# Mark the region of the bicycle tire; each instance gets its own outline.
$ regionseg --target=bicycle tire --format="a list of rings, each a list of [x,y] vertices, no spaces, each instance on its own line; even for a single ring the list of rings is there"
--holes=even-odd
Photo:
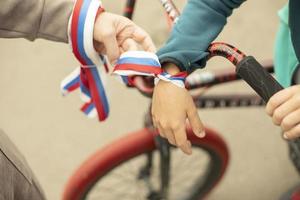
[[[156,150],[153,133],[147,129],[142,129],[142,130],[132,133],[114,142],[93,154],[89,159],[85,161],[69,180],[65,188],[62,200],[81,200],[86,199],[86,196],[97,182],[112,170],[123,163],[135,157],[148,152]],[[214,131],[208,128],[205,129],[207,134],[204,139],[197,138],[192,132],[189,127],[187,131],[189,139],[193,145],[209,152],[213,159],[212,167],[210,169],[204,180],[203,185],[199,191],[194,192],[194,196],[188,199],[201,199],[205,196],[215,187],[222,177],[226,169],[229,158],[229,153],[226,144],[220,136]]]

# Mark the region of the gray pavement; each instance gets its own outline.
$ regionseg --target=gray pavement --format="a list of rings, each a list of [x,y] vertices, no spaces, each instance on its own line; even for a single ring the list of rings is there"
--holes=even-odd
[[[89,155],[97,149],[130,131],[136,130],[142,126],[142,117],[150,101],[134,90],[129,90],[112,78],[108,78],[108,89],[110,94],[111,112],[109,119],[104,123],[99,123],[95,120],[90,120],[78,111],[81,103],[76,93],[66,98],[60,96],[59,88],[60,82],[77,64],[67,45],[38,40],[34,43],[21,39],[0,39],[0,47],[0,89],[1,93],[0,104],[0,127],[4,129],[24,154],[38,177],[49,199],[54,200],[60,198],[64,184],[77,166]],[[271,120],[267,117],[262,108],[248,108],[244,109],[203,110],[199,112],[202,119],[206,124],[221,132],[228,143],[231,153],[230,165],[225,177],[208,199],[235,199],[276,199],[285,191],[300,180],[288,158],[286,143],[281,139],[280,129],[272,125]],[[272,58],[273,44],[278,22],[276,11],[284,4],[285,0],[250,0],[233,14],[224,31],[218,39],[237,46],[247,53],[253,55],[259,59]],[[158,46],[166,39],[167,33],[164,19],[157,1],[140,0],[137,7],[136,22],[150,32]],[[226,85],[216,89],[212,89],[211,93],[236,92],[250,92],[249,87],[242,83]],[[120,0],[116,1],[104,0],[107,11],[120,12],[121,8]],[[229,63],[221,59],[209,63],[208,69],[225,68]],[[182,5],[184,1],[176,1]]]

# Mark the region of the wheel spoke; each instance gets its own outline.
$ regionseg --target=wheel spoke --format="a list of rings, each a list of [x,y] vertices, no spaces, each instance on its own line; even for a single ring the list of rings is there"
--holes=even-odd
[[[159,154],[157,151],[153,154],[151,172],[149,177],[145,177],[141,179],[138,178],[141,169],[146,166],[147,160],[145,155],[139,156],[118,166],[107,175],[100,179],[99,183],[94,186],[90,192],[87,199],[103,199],[107,200],[111,199],[134,200],[148,200],[147,196],[152,192],[159,191],[160,181],[160,159]],[[195,188],[193,187],[199,187],[203,175],[204,177],[210,161],[208,154],[199,148],[192,147],[194,152],[190,157],[183,154],[177,149],[171,148],[172,153],[171,160],[171,169],[170,174],[171,178],[170,182],[169,199],[174,200],[187,200],[186,195],[190,194]]]

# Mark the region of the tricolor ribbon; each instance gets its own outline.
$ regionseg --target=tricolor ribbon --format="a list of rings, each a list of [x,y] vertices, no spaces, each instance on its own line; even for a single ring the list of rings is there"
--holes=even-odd
[[[113,72],[123,77],[133,76],[134,75],[151,76],[155,77],[155,84],[160,80],[170,82],[174,84],[179,87],[184,88],[185,86],[185,79],[187,76],[187,72],[181,72],[175,75],[171,75],[163,71],[157,56],[154,53],[142,51],[129,51],[122,54],[118,60]]]
[[[78,88],[79,88],[81,93],[81,99],[85,102],[81,109],[88,117],[96,117],[96,115],[101,122],[107,118],[109,111],[109,107],[108,102],[101,77],[100,68],[104,66],[106,73],[108,70],[106,60],[103,56],[98,54],[94,48],[93,43],[93,31],[95,19],[99,11],[103,10],[101,7],[101,2],[98,0],[77,0],[74,7],[70,23],[70,29],[69,40],[75,56],[81,65],[62,81],[61,86],[61,90],[64,96]],[[120,75],[124,83],[128,85],[133,85],[131,77],[135,75],[150,76],[155,77],[155,83],[159,80],[168,81],[180,87],[184,88],[184,83],[187,72],[182,72],[173,76],[163,71],[156,55],[150,52],[138,51],[130,51],[122,54],[118,60],[117,64],[114,68],[114,73]]]
[[[82,66],[78,68],[62,81],[61,85],[61,89],[64,95],[80,87],[81,95],[81,99],[85,102],[81,109],[87,116],[92,117],[98,116],[99,120],[102,121],[107,118],[109,111],[109,107],[100,72],[100,67],[104,65],[107,72],[107,66],[104,57],[100,56],[99,55],[94,48],[93,43],[93,32],[95,19],[97,14],[101,8],[101,2],[98,0],[77,0],[75,4],[71,18],[70,31],[70,35],[69,37],[72,49],[75,56]]]

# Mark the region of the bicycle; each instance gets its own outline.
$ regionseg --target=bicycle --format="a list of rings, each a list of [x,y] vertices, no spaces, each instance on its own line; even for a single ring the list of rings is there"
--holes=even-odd
[[[203,140],[196,137],[188,125],[187,130],[188,137],[192,144],[193,152],[192,156],[185,156],[163,138],[159,137],[158,132],[153,127],[149,110],[145,115],[144,128],[129,134],[94,153],[90,158],[85,161],[69,180],[63,195],[63,200],[100,199],[137,199],[160,200],[166,199],[195,200],[202,199],[214,188],[224,175],[229,161],[229,152],[226,143],[218,133],[211,128],[205,127],[206,136]],[[265,63],[263,68],[252,56],[247,56],[237,49],[224,43],[213,43],[208,50],[210,54],[209,59],[214,56],[223,56],[232,62],[236,67],[236,71],[230,70],[219,73],[206,72],[193,74],[188,77],[186,83],[186,88],[192,90],[203,88],[207,89],[223,83],[244,79],[261,97],[254,95],[232,95],[204,96],[197,94],[193,96],[196,106],[200,108],[239,107],[261,106],[276,92],[283,88],[268,74],[273,72],[272,62]],[[154,85],[152,79],[135,76],[129,78],[127,87],[136,88],[145,96],[151,97]],[[170,21],[175,21],[180,14],[171,0],[160,0],[166,11]],[[131,18],[134,10],[135,0],[128,0],[124,15]],[[199,169],[196,174],[193,170],[188,177],[190,171],[186,170],[184,174],[179,174],[175,171],[183,165],[195,169]],[[131,187],[132,182],[137,184],[136,190],[128,190],[127,186]],[[190,181],[187,183],[180,180],[181,176]],[[109,184],[114,184],[114,190],[110,191]],[[98,188],[102,188],[100,197]],[[118,183],[125,180],[122,185]],[[128,174],[134,171],[133,175]],[[113,179],[114,175],[118,178]]]

